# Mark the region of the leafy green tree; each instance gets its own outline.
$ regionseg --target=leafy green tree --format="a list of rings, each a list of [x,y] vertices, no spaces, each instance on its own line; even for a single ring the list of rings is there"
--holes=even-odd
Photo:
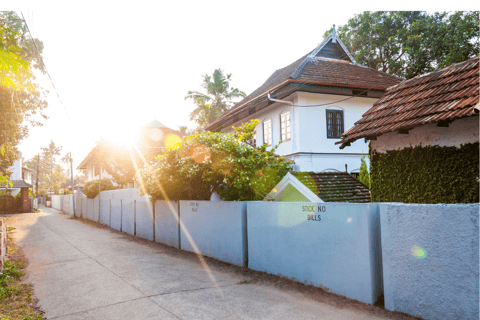
[[[361,161],[360,171],[359,176],[359,181],[366,185],[370,190],[371,183],[369,170],[365,160],[366,156],[362,156]]]
[[[383,11],[373,12],[367,11],[357,15],[346,24],[338,29],[337,34],[353,55],[357,62],[375,69],[409,79],[436,69],[445,67],[457,62],[461,62],[479,54],[480,33],[479,28],[479,12],[473,12],[437,12],[431,15],[418,11]],[[328,36],[332,29],[325,31],[324,37]]]
[[[195,121],[199,126],[203,127],[211,123],[223,113],[233,106],[232,100],[241,97],[243,98],[247,95],[242,91],[236,88],[230,88],[231,74],[226,74],[225,76],[223,69],[215,69],[212,75],[203,75],[202,89],[205,89],[206,93],[202,93],[197,91],[188,91],[188,93],[185,97],[185,100],[191,99],[197,107],[190,115],[190,120]]]
[[[262,200],[285,175],[290,169],[290,160],[274,154],[275,150],[266,151],[266,145],[258,148],[251,147],[242,142],[232,134],[203,132],[184,138],[181,143],[164,151],[163,155],[157,157],[154,164],[145,168],[136,176],[142,187],[140,192],[151,195],[153,199],[174,200],[209,200],[211,195],[214,190],[227,201],[242,200]]]
[[[33,41],[26,35],[24,22],[13,11],[0,12],[0,183],[8,179],[11,173],[7,170],[12,164],[16,157],[18,143],[28,135],[28,126],[42,125],[31,117],[38,112],[46,119],[45,115],[40,111],[47,107],[45,96],[45,91],[34,82],[33,68],[43,71],[40,56],[44,46],[38,39],[34,39],[40,54],[36,53]]]

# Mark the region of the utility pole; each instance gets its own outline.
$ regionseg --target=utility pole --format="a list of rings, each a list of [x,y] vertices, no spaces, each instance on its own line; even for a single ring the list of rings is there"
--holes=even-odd
[[[71,179],[72,194],[73,202],[73,215],[75,218],[75,200],[74,185],[73,168],[73,161],[72,156],[70,151],[70,161]]]
[[[36,177],[35,192],[35,196],[37,199],[37,208],[38,206],[38,187],[39,171],[39,163],[40,157],[38,153],[37,156],[37,172]]]
[[[100,163],[99,183],[99,191],[98,195],[99,199],[98,223],[100,223],[101,211],[101,188],[102,170],[102,157],[101,148],[101,144],[99,144]],[[102,143],[102,142],[103,141],[99,142]]]

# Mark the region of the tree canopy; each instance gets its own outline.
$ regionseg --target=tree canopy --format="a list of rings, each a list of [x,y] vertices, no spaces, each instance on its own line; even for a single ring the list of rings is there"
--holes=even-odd
[[[415,11],[383,11],[374,12],[366,11],[349,20],[347,24],[338,28],[337,34],[359,63],[381,71],[408,79],[470,58],[479,55],[480,34],[479,25],[479,12],[437,12],[430,15],[425,12]],[[324,37],[328,36],[332,29],[325,31]]]
[[[45,115],[40,112],[48,106],[45,97],[45,91],[35,83],[34,68],[43,71],[40,55],[43,49],[43,43],[36,38],[34,43],[27,35],[25,23],[16,13],[9,11],[0,13],[0,183],[8,179],[11,173],[7,171],[16,158],[18,143],[28,135],[28,125],[42,125],[31,117],[38,112],[46,119]],[[38,55],[35,47],[35,43],[39,51]]]
[[[190,115],[190,120],[196,122],[201,128],[212,122],[233,106],[233,102],[232,100],[240,97],[243,98],[247,95],[242,91],[236,88],[230,88],[231,74],[226,74],[225,76],[223,69],[215,69],[212,75],[203,74],[202,88],[207,92],[205,93],[194,91],[188,91],[188,93],[185,97],[185,100],[191,99],[197,107],[192,112]]]

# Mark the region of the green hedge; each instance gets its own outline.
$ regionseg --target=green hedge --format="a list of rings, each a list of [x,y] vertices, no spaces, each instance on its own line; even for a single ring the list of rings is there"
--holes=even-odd
[[[370,150],[371,172],[371,184],[372,202],[436,203],[472,203],[479,202],[479,142],[466,144],[459,147],[419,146],[381,153]]]

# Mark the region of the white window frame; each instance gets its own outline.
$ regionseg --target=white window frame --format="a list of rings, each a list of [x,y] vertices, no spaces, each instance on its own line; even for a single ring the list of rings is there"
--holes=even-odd
[[[280,113],[280,139],[285,142],[286,141],[290,141],[292,133],[291,132],[291,114],[290,110],[285,110]]]
[[[267,118],[263,120],[263,143],[267,145],[268,146],[272,146],[273,141],[272,138],[273,138],[272,131],[273,130],[272,123],[272,119],[268,118]]]

